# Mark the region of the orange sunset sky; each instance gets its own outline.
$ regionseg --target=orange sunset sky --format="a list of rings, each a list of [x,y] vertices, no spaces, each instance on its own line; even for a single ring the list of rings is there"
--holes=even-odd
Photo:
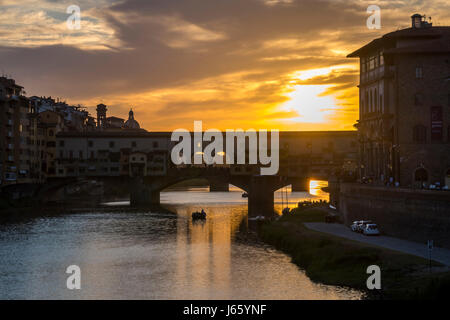
[[[347,59],[346,55],[375,38],[399,28],[409,27],[411,14],[418,12],[432,17],[434,25],[450,25],[450,1],[434,0],[421,1],[309,0],[127,0],[120,1],[108,0],[56,1],[42,0],[0,0],[0,68],[2,73],[10,75],[31,95],[60,97],[72,104],[83,104],[93,114],[98,103],[109,105],[108,114],[126,118],[131,105],[141,126],[151,131],[164,131],[179,128],[192,129],[194,120],[203,120],[203,129],[214,128],[223,130],[227,128],[297,130],[350,130],[357,119],[358,92],[357,88],[359,67],[357,59]],[[371,3],[381,7],[382,30],[370,30],[366,28],[367,8]],[[69,30],[66,25],[66,7],[76,3],[81,9],[81,30]]]

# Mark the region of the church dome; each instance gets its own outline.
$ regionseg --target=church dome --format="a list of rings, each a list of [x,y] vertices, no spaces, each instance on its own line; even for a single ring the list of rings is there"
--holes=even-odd
[[[140,125],[139,124],[134,118],[134,114],[131,108],[129,114],[129,119],[125,122],[123,127],[127,129],[140,129]]]

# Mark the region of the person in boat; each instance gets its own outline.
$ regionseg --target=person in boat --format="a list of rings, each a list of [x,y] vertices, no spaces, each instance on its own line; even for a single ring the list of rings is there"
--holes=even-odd
[[[203,216],[206,216],[206,213],[202,207],[201,212],[202,217]]]

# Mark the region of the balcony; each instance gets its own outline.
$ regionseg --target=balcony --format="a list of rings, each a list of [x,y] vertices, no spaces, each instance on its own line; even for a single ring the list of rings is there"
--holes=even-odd
[[[383,78],[390,78],[394,76],[395,72],[395,66],[384,66],[384,65],[369,71],[360,74],[360,84],[362,85],[367,84],[371,82],[377,81]]]

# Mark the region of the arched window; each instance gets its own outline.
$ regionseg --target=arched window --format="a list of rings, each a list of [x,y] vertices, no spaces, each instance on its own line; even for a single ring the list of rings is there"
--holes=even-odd
[[[370,90],[369,108],[369,112],[372,112],[373,100],[372,90],[371,92]]]
[[[415,125],[413,129],[413,141],[419,143],[426,143],[427,139],[427,129],[425,126],[421,125]]]
[[[417,168],[414,174],[414,178],[416,182],[427,182],[428,180],[428,174],[426,170],[427,169],[421,168]]]
[[[49,134],[48,132],[49,136],[54,136],[54,134],[53,130],[49,130]]]

